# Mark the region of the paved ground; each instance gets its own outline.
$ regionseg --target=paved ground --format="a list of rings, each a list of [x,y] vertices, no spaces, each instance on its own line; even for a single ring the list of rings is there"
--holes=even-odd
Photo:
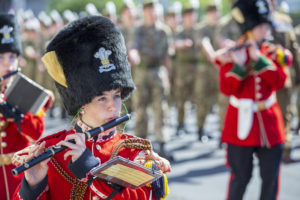
[[[169,174],[169,178],[171,193],[168,199],[173,200],[198,200],[202,199],[209,200],[218,200],[225,199],[229,175],[229,171],[224,165],[225,161],[224,156],[225,153],[223,149],[217,149],[218,143],[214,140],[203,144],[197,141],[196,135],[188,135],[174,141],[167,147],[174,152],[176,161],[172,165],[173,171]],[[300,136],[295,136],[293,143],[293,149],[292,156],[297,162],[290,164],[283,164],[281,171],[281,187],[279,195],[279,200],[295,200],[300,199]],[[253,172],[253,177],[247,189],[244,200],[252,200],[259,199],[260,190],[259,189],[260,185],[259,172],[257,166]],[[257,165],[257,160],[255,160],[255,165]]]
[[[176,118],[176,112],[172,109],[171,114],[172,118],[169,120],[170,128],[170,135],[171,141],[167,144],[167,149],[173,153],[175,160],[172,164],[172,172],[168,175],[170,188],[171,192],[167,200],[224,200],[226,195],[227,185],[229,175],[229,171],[224,165],[225,162],[224,149],[218,149],[218,119],[213,115],[208,116],[206,123],[205,130],[214,138],[205,143],[201,143],[197,141],[195,122],[195,117],[193,112],[188,112],[188,118],[186,121],[186,126],[189,127],[188,132],[179,136],[175,136]],[[296,200],[300,199],[300,135],[294,135],[292,157],[297,160],[295,163],[282,165],[281,174],[281,186],[279,196],[279,200]],[[259,172],[256,166],[253,172],[253,177],[247,189],[244,200],[254,200],[259,199],[259,189],[260,185]],[[50,134],[68,127],[69,120],[51,119],[47,118],[46,123],[46,134]],[[132,121],[128,126],[130,133],[133,126]],[[254,164],[257,165],[257,159]]]

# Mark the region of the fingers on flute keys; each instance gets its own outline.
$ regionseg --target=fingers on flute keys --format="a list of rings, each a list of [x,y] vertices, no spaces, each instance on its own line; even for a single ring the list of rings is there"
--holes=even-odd
[[[34,145],[33,148],[30,149],[28,155],[25,159],[26,163],[27,162],[31,160],[36,157],[37,157],[45,151],[45,141],[39,144]]]
[[[67,151],[64,155],[64,156],[65,161],[68,157],[68,156],[72,156],[72,161],[75,162],[81,155],[85,150],[86,149],[85,140],[85,135],[81,133],[74,133],[76,134],[71,134],[66,137],[64,141],[60,141],[57,145],[62,145],[67,147],[71,149],[72,150]],[[75,142],[76,143],[72,143],[68,141],[70,140],[74,140]]]

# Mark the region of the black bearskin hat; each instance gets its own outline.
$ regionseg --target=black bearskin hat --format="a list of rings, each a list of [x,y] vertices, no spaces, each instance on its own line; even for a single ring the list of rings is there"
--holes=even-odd
[[[17,21],[15,16],[11,14],[8,14],[0,13],[0,53],[11,52],[15,53],[19,56],[22,52],[21,43],[20,39],[19,28],[17,24]]]
[[[271,15],[270,6],[267,0],[238,0],[233,4],[232,11],[232,15],[234,19],[238,24],[242,32],[243,33],[248,32],[247,31],[252,29],[256,26],[262,23],[270,23],[271,25],[271,18],[270,13]]]
[[[135,88],[132,78],[127,56],[124,39],[119,29],[109,19],[102,16],[89,16],[74,21],[66,26],[51,40],[46,49],[46,53],[42,59],[50,75],[54,80],[68,114],[74,116],[80,107],[90,102],[95,97],[101,95],[104,91],[108,91],[113,89],[122,88],[121,96],[123,101],[128,98]]]

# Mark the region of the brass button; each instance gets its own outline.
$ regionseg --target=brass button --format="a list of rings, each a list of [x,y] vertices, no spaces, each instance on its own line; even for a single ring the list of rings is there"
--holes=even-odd
[[[1,146],[5,148],[6,146],[7,148],[7,143],[5,142],[3,142],[2,141]]]
[[[3,138],[7,136],[6,132],[4,131],[1,132],[1,137],[3,137]]]
[[[8,156],[6,156],[2,158],[2,161],[5,165],[9,165],[11,162],[11,158]]]
[[[5,121],[0,121],[0,127],[3,127],[5,125]]]
[[[260,85],[256,85],[255,87],[257,91],[261,89],[261,86]]]
[[[257,99],[259,99],[263,96],[262,95],[261,93],[257,93],[256,96]]]
[[[99,197],[95,195],[95,196],[92,197],[92,200],[99,200]]]

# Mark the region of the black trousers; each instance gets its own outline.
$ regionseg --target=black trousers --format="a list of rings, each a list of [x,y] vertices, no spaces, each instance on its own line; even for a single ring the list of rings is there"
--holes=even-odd
[[[259,147],[244,147],[232,145],[228,145],[228,163],[231,169],[231,175],[229,183],[228,195],[227,200],[242,200],[247,186],[250,180],[252,175],[253,165],[253,158],[254,154],[258,157],[259,161],[260,176],[262,180],[262,185],[261,189],[260,200],[274,200],[277,198],[278,188],[278,183],[280,166],[284,145],[280,144],[271,148]]]

